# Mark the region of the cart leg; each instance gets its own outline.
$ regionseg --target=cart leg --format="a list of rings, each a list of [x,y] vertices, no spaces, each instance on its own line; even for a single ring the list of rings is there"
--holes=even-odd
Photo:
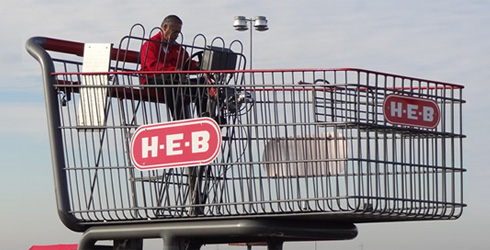
[[[82,240],[79,242],[77,250],[81,250],[95,249],[95,244],[97,240],[89,238],[82,237]]]
[[[170,237],[164,237],[164,239],[163,250],[199,250],[203,244],[199,242],[191,240],[192,239],[186,239]]]
[[[143,239],[126,239],[122,240],[114,240],[114,250],[142,250],[143,248]]]
[[[283,241],[277,240],[269,240],[267,246],[267,250],[282,250],[283,248]]]
[[[200,242],[190,240],[190,241],[187,242],[186,246],[187,247],[181,250],[200,250],[202,245]]]

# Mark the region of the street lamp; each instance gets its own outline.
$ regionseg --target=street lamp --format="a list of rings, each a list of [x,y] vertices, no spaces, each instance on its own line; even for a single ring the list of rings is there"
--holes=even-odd
[[[236,30],[239,31],[245,31],[249,29],[248,25],[247,27],[247,22],[249,22],[250,26],[250,51],[249,64],[251,70],[252,68],[252,23],[255,30],[260,31],[264,31],[268,30],[268,26],[266,17],[264,16],[257,16],[254,18],[247,18],[243,16],[235,16],[235,20],[233,25]]]

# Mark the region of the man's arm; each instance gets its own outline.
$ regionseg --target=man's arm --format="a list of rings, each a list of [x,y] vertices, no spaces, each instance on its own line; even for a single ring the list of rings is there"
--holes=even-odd
[[[158,60],[161,58],[164,58],[165,56],[162,49],[161,48],[162,45],[158,42],[148,41],[142,47],[140,52],[141,70],[144,71],[160,71],[164,69],[164,64],[162,60]]]
[[[191,60],[189,63],[190,58],[189,54],[185,51],[184,58],[185,65],[183,65],[183,70],[199,70],[198,63],[197,61]]]

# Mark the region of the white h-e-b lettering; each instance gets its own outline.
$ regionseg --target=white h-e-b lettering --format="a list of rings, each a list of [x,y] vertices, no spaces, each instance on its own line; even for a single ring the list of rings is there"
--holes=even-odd
[[[208,131],[198,131],[196,132],[192,132],[192,153],[198,153],[207,152],[209,149],[209,143],[210,135]]]
[[[207,152],[209,149],[210,132],[206,131],[191,132],[191,149],[192,153],[200,153]],[[165,142],[166,156],[179,155],[183,154],[182,145],[180,141],[184,139],[184,133],[180,133],[178,134],[171,134],[166,136],[166,144]],[[150,141],[150,137],[143,137],[141,142],[142,154],[142,158],[154,157],[158,157],[158,150],[160,146],[163,150],[163,144],[161,147],[158,143],[158,136],[153,136]]]
[[[391,116],[394,117],[396,116],[397,117],[401,118],[403,113],[403,104],[401,103],[391,102]]]
[[[177,134],[175,134],[167,135],[166,140],[166,151],[168,156],[173,155],[178,155],[183,153],[183,151],[181,150],[175,150],[175,148],[179,148],[181,147],[181,143],[177,143],[174,141],[178,140],[182,140],[183,138],[183,134],[181,133]]]
[[[418,120],[417,114],[418,106],[419,105],[407,104],[407,118],[413,120]]]
[[[432,122],[434,119],[434,115],[435,111],[432,107],[426,106],[424,106],[423,109],[423,121],[430,122]]]
[[[149,145],[149,138],[147,137],[142,138],[142,158],[148,158],[150,151],[152,157],[157,157],[158,155],[158,137],[156,136],[152,137],[151,138],[151,145]]]

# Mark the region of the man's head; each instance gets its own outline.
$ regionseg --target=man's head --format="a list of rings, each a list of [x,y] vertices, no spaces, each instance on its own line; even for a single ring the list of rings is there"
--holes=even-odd
[[[183,23],[181,19],[178,16],[174,15],[170,15],[166,17],[163,19],[161,26],[163,32],[163,36],[164,40],[170,43],[173,43],[177,39],[182,27]]]

